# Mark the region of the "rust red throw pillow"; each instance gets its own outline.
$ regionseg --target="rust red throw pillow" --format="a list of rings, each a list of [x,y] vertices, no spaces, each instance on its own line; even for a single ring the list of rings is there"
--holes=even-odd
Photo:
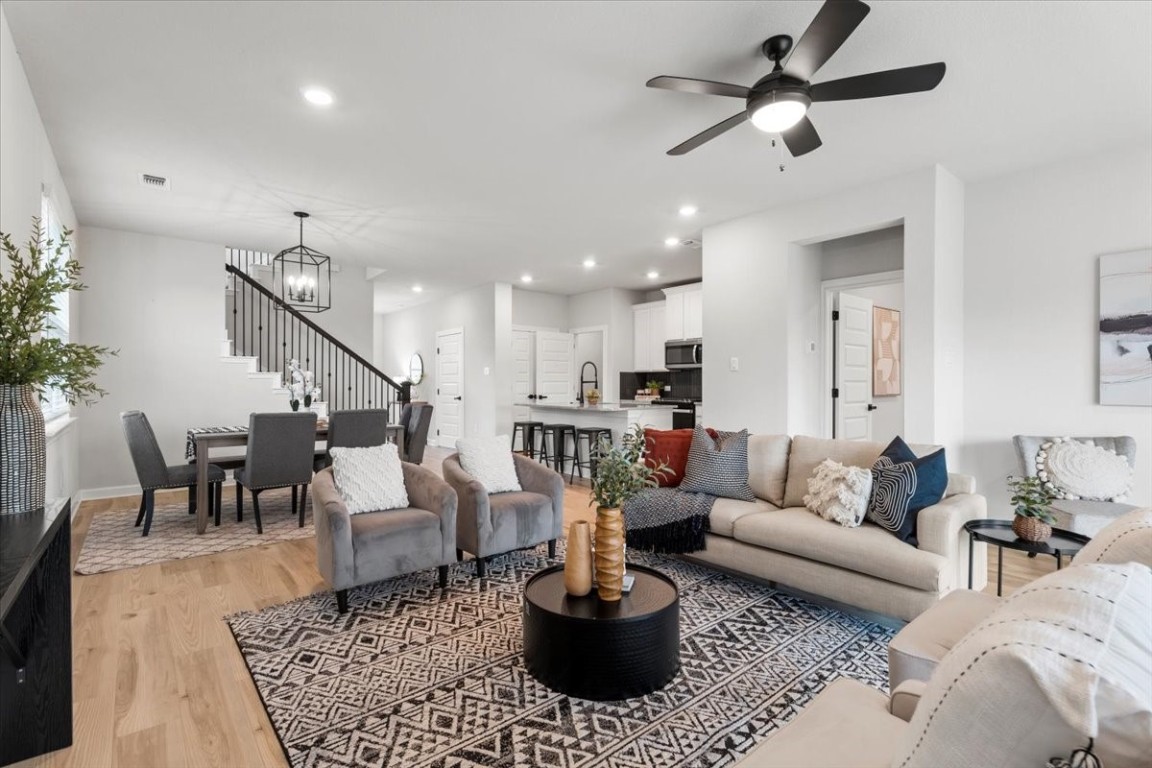
[[[660,460],[669,466],[663,474],[656,476],[660,487],[675,487],[680,485],[684,475],[693,433],[693,429],[658,430],[645,428],[645,439],[647,451],[645,461],[649,467],[655,468]],[[710,427],[707,432],[715,439],[717,434]]]

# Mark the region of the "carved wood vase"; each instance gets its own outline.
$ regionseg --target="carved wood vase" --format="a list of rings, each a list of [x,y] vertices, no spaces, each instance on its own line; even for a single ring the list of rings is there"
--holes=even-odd
[[[623,516],[620,508],[612,508],[598,507],[595,534],[595,565],[598,595],[602,601],[620,601],[625,568],[624,557],[624,548],[625,540]]]
[[[576,521],[569,526],[564,567],[564,582],[567,593],[572,596],[583,597],[591,591],[593,566],[591,549],[592,537],[591,527],[587,521]]]

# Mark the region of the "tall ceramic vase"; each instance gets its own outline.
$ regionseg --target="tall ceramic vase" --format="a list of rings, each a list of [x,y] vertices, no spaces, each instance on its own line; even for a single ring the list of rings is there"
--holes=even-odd
[[[620,601],[625,566],[624,559],[624,550],[625,538],[622,512],[620,508],[612,508],[598,507],[595,535],[595,566],[599,599],[606,601]]]
[[[567,594],[581,598],[591,591],[592,581],[591,528],[586,521],[576,521],[570,525],[567,538],[564,571],[564,581]]]
[[[14,385],[0,384],[0,443],[3,447],[0,456],[0,514],[24,513],[43,507],[46,481],[46,442],[44,418],[35,389],[30,385]]]

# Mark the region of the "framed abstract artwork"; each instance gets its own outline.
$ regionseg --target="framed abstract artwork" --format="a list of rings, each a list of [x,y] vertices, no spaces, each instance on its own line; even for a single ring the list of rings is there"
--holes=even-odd
[[[1105,405],[1152,406],[1152,248],[1100,256],[1099,264],[1099,402]]]
[[[900,310],[873,306],[873,384],[872,388],[874,397],[897,396],[901,394],[902,365],[902,334]]]

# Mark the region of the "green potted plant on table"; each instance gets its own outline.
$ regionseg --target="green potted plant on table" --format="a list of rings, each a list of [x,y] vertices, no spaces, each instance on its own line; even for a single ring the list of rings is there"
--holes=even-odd
[[[659,397],[662,391],[663,385],[660,381],[654,380],[648,380],[645,385],[650,395],[654,397]]]
[[[620,600],[624,571],[624,524],[621,507],[630,498],[646,488],[658,485],[658,476],[666,471],[667,465],[661,461],[652,466],[643,460],[646,447],[644,429],[640,424],[634,424],[622,437],[620,446],[615,446],[607,437],[601,436],[594,458],[594,467],[591,484],[591,502],[597,505],[597,517],[595,533],[595,569],[599,598],[606,601]]]
[[[1043,542],[1052,536],[1052,525],[1055,521],[1051,505],[1057,496],[1037,477],[1026,477],[1010,476],[1007,483],[1012,495],[1010,501],[1014,508],[1013,530],[1019,538],[1033,542]]]
[[[92,381],[109,350],[104,347],[65,342],[46,333],[56,308],[56,295],[66,291],[80,291],[86,287],[79,280],[82,265],[70,256],[69,231],[65,230],[57,243],[46,239],[39,219],[35,217],[29,240],[22,251],[5,232],[0,237],[8,266],[0,274],[0,438],[3,444],[0,467],[0,513],[18,513],[36,510],[44,505],[45,485],[46,442],[43,412],[37,399],[49,388],[58,389],[70,404],[93,402],[106,393]]]

